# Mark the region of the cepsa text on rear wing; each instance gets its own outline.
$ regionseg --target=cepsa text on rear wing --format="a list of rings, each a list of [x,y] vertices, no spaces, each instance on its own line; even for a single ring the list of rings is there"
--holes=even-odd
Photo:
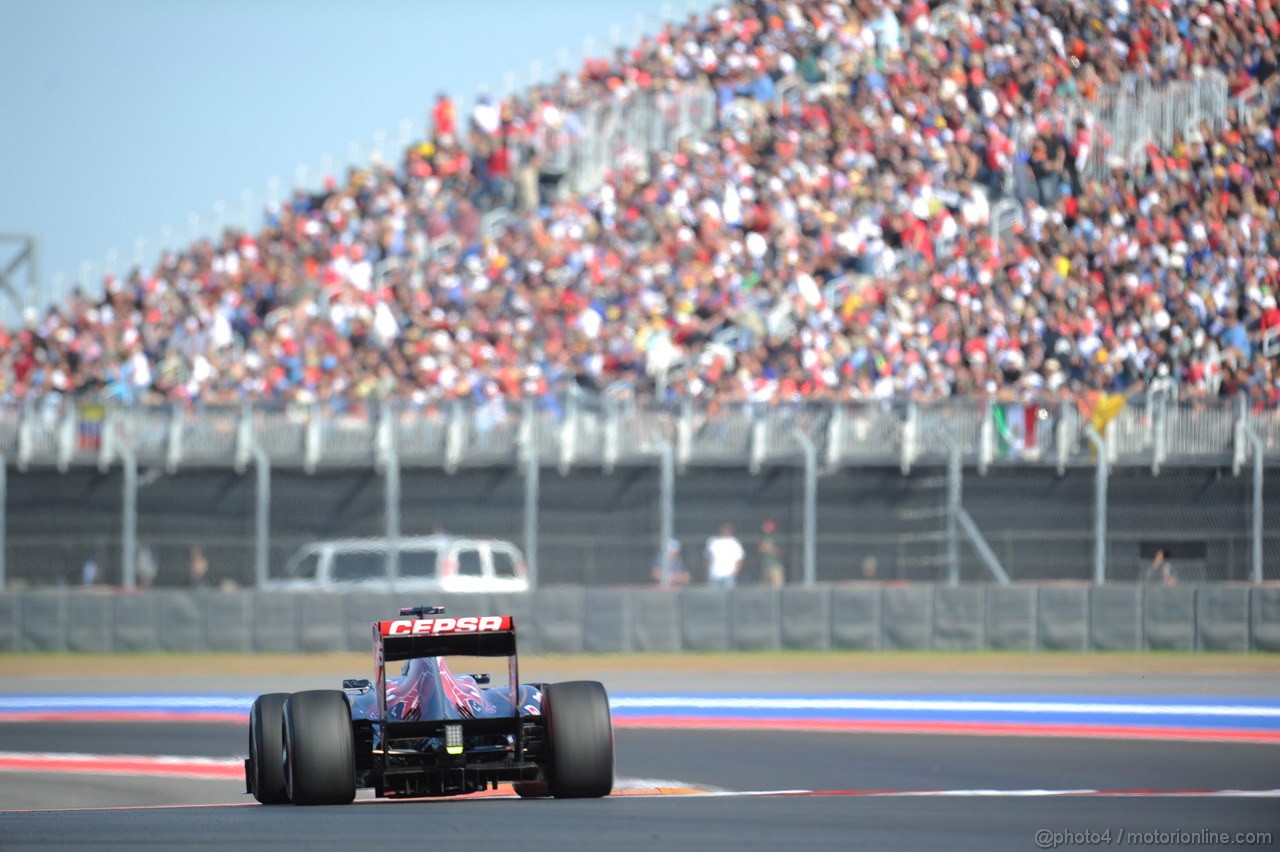
[[[516,653],[514,621],[511,616],[467,616],[458,618],[438,616],[423,618],[404,618],[374,623],[374,642],[381,647],[383,659],[388,662],[430,656],[510,656]]]

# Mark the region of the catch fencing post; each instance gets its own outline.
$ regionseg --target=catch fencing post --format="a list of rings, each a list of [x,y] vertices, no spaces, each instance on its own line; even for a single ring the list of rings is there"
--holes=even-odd
[[[989,467],[995,456],[996,445],[994,408],[1000,404],[993,396],[981,402],[981,416],[978,434],[977,457],[977,474],[983,477],[987,476]],[[954,439],[948,439],[948,446],[954,451],[959,450]]]
[[[255,537],[254,566],[255,586],[260,588],[267,582],[269,570],[270,504],[271,475],[270,470],[270,457],[263,447],[256,441],[253,408],[246,403],[242,408],[237,426],[235,451],[233,466],[237,474],[243,473],[251,456],[255,462]]]
[[[1107,495],[1108,487],[1109,465],[1106,445],[1103,439],[1091,424],[1087,424],[1084,431],[1085,436],[1094,448],[1097,455],[1097,462],[1095,488],[1095,520],[1094,581],[1095,585],[1104,585],[1106,580]]]
[[[271,485],[270,458],[262,447],[255,440],[251,444],[251,452],[255,461],[256,486],[255,527],[255,575],[257,588],[261,588],[268,579]]]
[[[389,403],[384,402],[380,408],[376,437],[376,458],[383,468],[384,480],[384,499],[385,529],[388,545],[385,563],[392,590],[396,588],[399,565],[399,540],[401,533],[401,476],[399,459],[395,449],[392,414]]]
[[[540,485],[540,469],[539,450],[536,430],[533,421],[533,409],[530,401],[526,401],[525,420],[527,427],[524,431],[525,453],[524,531],[523,536],[527,571],[530,589],[536,589],[538,585],[538,512]]]
[[[958,443],[947,435],[947,442],[949,446],[948,467],[947,548],[948,585],[958,585],[960,570],[958,517],[962,507],[962,468],[961,449]]]
[[[660,467],[660,505],[659,509],[660,525],[660,539],[658,553],[662,555],[661,561],[662,571],[661,583],[665,588],[671,584],[671,561],[666,558],[667,544],[674,536],[674,449],[670,440],[666,440],[661,443]]]
[[[1242,431],[1253,448],[1252,532],[1251,536],[1252,552],[1252,565],[1251,582],[1256,585],[1263,582],[1263,509],[1264,445],[1259,435],[1246,424]]]
[[[802,446],[804,453],[804,477],[803,560],[803,582],[806,587],[814,585],[816,578],[816,460],[817,452],[815,444],[803,430],[797,428],[792,431],[796,439]]]
[[[901,442],[900,469],[903,476],[908,475],[917,454],[917,443],[919,427],[919,411],[918,406],[914,401],[907,404],[906,416],[903,425]]]
[[[388,539],[387,566],[393,592],[398,578],[399,558],[399,540],[401,533],[400,517],[401,485],[400,462],[393,448],[382,448],[383,455],[385,491],[386,535]]]
[[[308,412],[308,418],[304,435],[304,470],[309,475],[314,474],[322,453],[323,435],[322,429],[329,425],[323,422],[321,404],[313,401],[307,408]]]
[[[122,586],[127,589],[136,588],[136,570],[137,498],[138,490],[137,459],[132,447],[122,443],[117,450],[124,464],[123,506],[122,517]]]
[[[7,530],[7,458],[4,454],[0,454],[0,590],[4,589],[7,581],[6,568]]]
[[[1074,406],[1069,406],[1068,402],[1060,402],[1058,408],[1058,415],[1055,427],[1056,461],[1056,472],[1059,477],[1065,476],[1067,464],[1072,444],[1070,424],[1068,420],[1068,415],[1075,417]]]
[[[1152,419],[1154,434],[1152,463],[1151,472],[1153,477],[1158,476],[1162,466],[1167,456],[1168,400],[1164,393],[1148,395],[1148,411]]]
[[[175,402],[171,405],[166,446],[166,461],[165,468],[168,473],[172,474],[176,472],[181,462],[185,427],[185,410],[181,403]]]

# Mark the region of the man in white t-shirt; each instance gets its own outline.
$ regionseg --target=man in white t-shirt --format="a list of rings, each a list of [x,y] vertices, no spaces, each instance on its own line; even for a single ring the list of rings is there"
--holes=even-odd
[[[705,551],[709,585],[722,588],[732,588],[736,583],[737,576],[741,570],[745,554],[742,544],[735,536],[732,524],[724,523],[719,534],[708,539]]]

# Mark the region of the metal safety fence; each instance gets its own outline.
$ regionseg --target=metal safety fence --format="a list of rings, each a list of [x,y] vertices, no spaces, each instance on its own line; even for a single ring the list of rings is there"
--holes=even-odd
[[[1087,434],[1098,431],[1112,464],[1149,467],[1155,475],[1165,466],[1217,464],[1237,469],[1251,456],[1254,439],[1269,464],[1280,458],[1280,410],[1254,406],[1245,398],[1183,398],[1162,391],[1126,398],[1104,395],[1040,398],[1009,397],[837,402],[658,401],[624,393],[593,393],[573,386],[532,399],[448,400],[425,405],[401,401],[336,400],[306,403],[266,402],[249,405],[115,405],[56,396],[0,404],[0,455],[19,468],[93,466],[106,470],[127,452],[144,464],[175,470],[184,466],[247,466],[256,447],[266,452],[273,466],[313,471],[319,467],[368,467],[390,452],[409,465],[447,468],[505,465],[521,459],[534,446],[544,465],[612,467],[655,458],[670,444],[679,466],[750,466],[799,464],[797,430],[816,444],[828,470],[877,462],[910,467],[946,459],[957,445],[965,463],[984,471],[992,465],[1043,466],[1059,469],[1094,466],[1096,453]]]
[[[1161,393],[1110,400],[955,399],[930,402],[664,404],[631,396],[567,391],[538,400],[417,407],[390,403],[341,408],[329,405],[118,407],[53,398],[0,408],[1,578],[28,585],[77,584],[90,552],[112,584],[136,585],[141,557],[161,565],[160,585],[181,584],[192,544],[201,543],[215,579],[252,586],[306,542],[328,537],[428,535],[438,523],[461,534],[517,540],[526,548],[531,571],[545,583],[644,583],[661,542],[680,540],[696,573],[705,538],[732,521],[748,551],[746,576],[754,583],[762,520],[775,520],[789,582],[839,581],[871,575],[887,580],[961,582],[1072,580],[1099,583],[1165,579],[1156,551],[1172,559],[1183,582],[1280,580],[1280,477],[1280,414],[1235,400],[1192,401]]]

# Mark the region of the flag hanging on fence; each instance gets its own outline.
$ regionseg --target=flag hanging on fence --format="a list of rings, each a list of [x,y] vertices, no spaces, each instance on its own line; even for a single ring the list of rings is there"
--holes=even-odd
[[[1076,403],[1081,414],[1093,427],[1099,434],[1105,438],[1108,424],[1118,416],[1125,407],[1128,397],[1123,393],[1111,393],[1097,391],[1081,396]]]
[[[1007,404],[997,403],[991,406],[1000,454],[1006,457],[1020,456],[1037,447],[1037,429],[1039,418],[1039,405]]]
[[[80,452],[96,452],[101,449],[103,425],[105,418],[105,406],[98,404],[83,404],[78,409],[78,434],[77,447]]]
[[[1108,426],[1125,408],[1127,397],[1124,393],[1110,393],[1095,391],[1078,397],[1077,405],[1080,412],[1104,441],[1109,440]],[[1090,459],[1096,459],[1096,450],[1090,443],[1089,449]]]
[[[1113,394],[1102,394],[1095,405],[1091,417],[1091,423],[1096,431],[1101,435],[1105,435],[1109,423],[1117,417],[1124,408],[1126,403],[1126,396],[1120,392]]]

